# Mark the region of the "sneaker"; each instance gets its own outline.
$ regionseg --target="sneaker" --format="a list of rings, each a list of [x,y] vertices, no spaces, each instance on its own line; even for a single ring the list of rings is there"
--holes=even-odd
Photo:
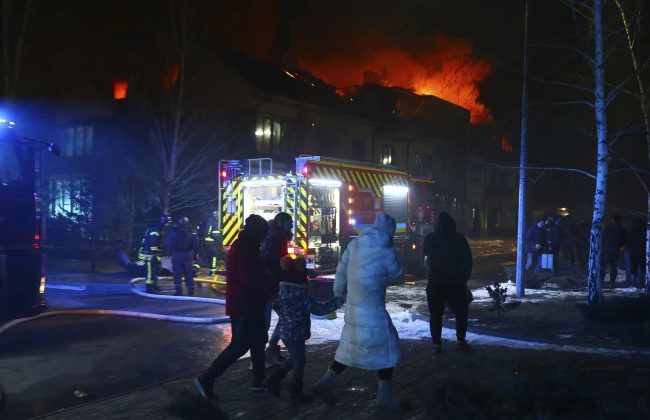
[[[264,392],[268,389],[266,384],[266,380],[264,379],[253,379],[251,383],[251,391],[256,392]]]
[[[433,346],[433,351],[435,355],[438,355],[442,353],[441,344],[439,343],[435,343]]]
[[[211,400],[216,401],[218,400],[217,396],[213,393],[212,389],[209,385],[204,382],[202,375],[201,375],[194,379],[194,385],[197,389],[202,397],[207,400]]]

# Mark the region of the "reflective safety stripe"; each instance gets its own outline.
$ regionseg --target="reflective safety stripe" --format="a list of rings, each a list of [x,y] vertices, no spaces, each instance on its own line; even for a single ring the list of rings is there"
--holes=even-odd
[[[160,233],[156,231],[152,231],[151,233],[150,231],[150,235],[160,236]]]

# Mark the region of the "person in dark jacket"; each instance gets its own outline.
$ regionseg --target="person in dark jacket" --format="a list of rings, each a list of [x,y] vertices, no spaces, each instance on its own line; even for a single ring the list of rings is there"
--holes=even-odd
[[[284,256],[288,255],[287,247],[288,243],[292,236],[293,221],[292,216],[285,212],[280,212],[274,218],[270,225],[269,233],[263,242],[260,248],[260,254],[262,259],[264,271],[268,280],[273,286],[273,292],[269,300],[267,310],[267,330],[270,326],[271,316],[271,312],[278,294],[279,283],[283,280],[282,270],[280,268],[280,261]],[[267,359],[275,361],[284,361],[278,343],[280,339],[279,332],[279,320],[270,338],[266,352]]]
[[[530,270],[534,268],[535,275],[539,276],[541,268],[541,256],[544,250],[546,243],[546,237],[544,229],[545,222],[543,218],[538,218],[533,225],[526,231],[525,238],[527,257],[526,270]]]
[[[574,237],[574,243],[576,250],[576,252],[581,269],[586,269],[587,267],[589,249],[590,225],[586,221],[581,221],[577,228],[577,232]]]
[[[626,267],[626,281],[633,286],[642,287],[645,276],[646,236],[646,229],[644,221],[640,216],[633,215],[630,220],[630,225],[627,231],[627,240],[625,245]]]
[[[251,391],[265,391],[265,366],[264,349],[267,338],[265,312],[268,300],[272,290],[272,286],[265,277],[259,252],[259,248],[269,229],[268,223],[259,215],[250,215],[245,222],[245,227],[231,247],[226,260],[226,313],[231,318],[231,342],[213,362],[208,370],[195,379],[194,384],[205,399],[216,399],[213,389],[215,380],[250,349],[253,376]]]
[[[627,238],[627,234],[622,224],[620,215],[614,215],[610,224],[605,227],[603,234],[603,253],[601,263],[601,280],[604,280],[607,266],[609,265],[610,271],[610,283],[614,288],[617,275],[618,267],[618,262],[620,255],[620,249],[626,242]]]
[[[140,247],[138,254],[139,259],[145,261],[146,271],[146,293],[155,293],[158,289],[157,282],[158,278],[157,275],[160,268],[160,263],[163,253],[162,245],[164,244],[163,238],[165,230],[171,223],[171,218],[167,214],[160,217],[159,223],[152,225],[147,228]]]
[[[182,286],[182,276],[184,276],[187,290],[189,296],[193,296],[194,292],[194,281],[193,260],[197,258],[198,246],[197,236],[192,231],[189,225],[189,221],[187,217],[180,217],[176,225],[168,237],[167,244],[167,248],[172,257],[172,264],[173,278],[175,289],[175,296],[183,295]]]
[[[466,336],[468,317],[468,309],[470,300],[466,284],[471,274],[472,268],[472,254],[466,238],[461,234],[456,232],[456,224],[452,217],[443,211],[438,217],[435,231],[424,238],[423,252],[426,257],[429,269],[427,289],[427,298],[430,315],[430,328],[435,352],[439,353],[441,349],[442,316],[446,305],[451,305],[456,315],[456,335],[460,346],[467,347]]]
[[[562,217],[552,217],[548,219],[548,220],[544,228],[548,252],[553,255],[553,273],[555,273],[557,268],[558,260],[557,258],[559,254],[562,242],[562,227],[561,229]]]
[[[275,396],[279,396],[279,385],[283,378],[292,370],[290,393],[291,402],[300,403],[309,401],[313,398],[303,393],[303,379],[306,360],[306,352],[305,341],[311,337],[311,325],[310,314],[325,315],[341,307],[343,298],[333,298],[324,302],[318,302],[310,296],[308,280],[306,272],[306,262],[304,258],[298,257],[294,260],[286,256],[281,259],[280,265],[283,275],[284,281],[279,283],[279,294],[277,300],[277,306],[280,318],[279,336],[289,351],[290,358],[268,376],[267,385],[269,389]]]

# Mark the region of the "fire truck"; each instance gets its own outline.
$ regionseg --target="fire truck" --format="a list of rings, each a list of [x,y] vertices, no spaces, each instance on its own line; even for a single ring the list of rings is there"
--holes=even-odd
[[[16,135],[14,122],[0,119],[0,233],[0,298],[0,319],[20,317],[33,314],[42,308],[45,277],[43,270],[43,256],[41,251],[42,229],[39,192],[40,153],[38,148],[39,144],[46,145],[54,154],[61,154],[58,145]]]
[[[360,234],[361,230],[372,225],[377,211],[385,211],[395,218],[397,225],[394,241],[400,252],[408,273],[418,274],[422,273],[423,261],[421,254],[421,236],[415,233],[410,222],[409,199],[409,179],[408,174],[390,166],[318,156],[300,156],[295,159],[295,165],[292,171],[274,171],[272,159],[227,160],[219,162],[219,216],[225,252],[232,245],[243,226],[244,221],[250,214],[257,214],[270,221],[278,212],[286,212],[292,215],[294,222],[293,241],[288,250],[290,254],[299,254],[305,256],[309,267],[322,274],[330,273],[334,271],[342,254],[349,242]]]

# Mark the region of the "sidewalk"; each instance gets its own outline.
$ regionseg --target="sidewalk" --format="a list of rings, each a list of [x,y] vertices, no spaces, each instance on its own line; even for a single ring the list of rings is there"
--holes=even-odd
[[[548,351],[517,350],[494,346],[476,346],[468,353],[456,349],[452,342],[444,342],[441,356],[432,356],[429,340],[403,340],[404,360],[395,372],[394,388],[398,393],[409,398],[411,405],[409,410],[390,416],[375,411],[376,374],[351,368],[341,375],[334,391],[340,403],[332,410],[318,401],[294,407],[288,403],[286,389],[279,400],[267,393],[254,394],[249,391],[249,359],[240,360],[218,380],[215,390],[221,400],[216,406],[203,401],[193,387],[194,372],[184,377],[69,409],[43,417],[48,419],[127,418],[206,418],[276,419],[347,418],[455,418],[508,418],[531,416],[534,412],[546,414],[548,418],[566,417],[575,418],[647,417],[650,412],[647,399],[638,397],[645,394],[650,363],[650,358],[638,356],[619,357]],[[336,346],[335,342],[308,346],[308,362],[305,374],[305,384],[312,384],[323,374],[331,362]]]

